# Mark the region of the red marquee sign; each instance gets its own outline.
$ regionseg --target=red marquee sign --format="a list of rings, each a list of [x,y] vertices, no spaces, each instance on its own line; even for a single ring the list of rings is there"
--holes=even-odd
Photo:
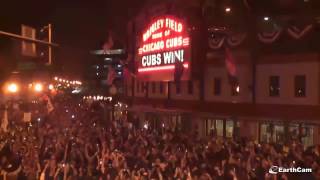
[[[181,61],[184,67],[183,74],[181,78],[183,80],[188,80],[190,73],[190,63],[191,59],[190,50],[190,40],[185,23],[173,17],[169,16],[165,16],[156,19],[150,24],[142,35],[142,42],[138,50],[137,61],[138,59],[138,78],[145,81],[174,81],[175,61]]]

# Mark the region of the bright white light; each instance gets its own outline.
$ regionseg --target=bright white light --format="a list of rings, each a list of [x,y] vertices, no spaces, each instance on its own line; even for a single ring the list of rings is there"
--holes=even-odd
[[[264,18],[265,21],[268,21],[269,19],[268,15],[267,17],[266,15]]]
[[[113,59],[109,58],[105,58],[105,61],[111,61]]]
[[[239,93],[240,91],[240,87],[238,85],[236,88],[236,92]]]
[[[99,76],[99,73],[96,73],[97,76]]]
[[[8,92],[12,93],[16,93],[18,90],[19,89],[17,84],[16,83],[13,83],[9,84],[7,88]]]
[[[39,83],[37,83],[36,85],[35,83],[34,90],[37,92],[41,92],[43,89],[43,85]]]
[[[147,129],[148,129],[148,124],[144,124],[144,128]]]
[[[81,92],[81,90],[80,89],[76,89],[72,91],[72,94],[77,94]]]
[[[230,7],[226,7],[225,10],[225,12],[229,13],[230,11],[231,13],[231,8]]]
[[[41,118],[38,118],[37,121],[40,122],[41,120]]]
[[[75,115],[72,115],[71,118],[74,119],[75,117]]]
[[[58,78],[59,77],[54,77],[54,81],[55,79],[57,82]]]
[[[54,87],[51,83],[48,87],[49,90],[53,90]]]

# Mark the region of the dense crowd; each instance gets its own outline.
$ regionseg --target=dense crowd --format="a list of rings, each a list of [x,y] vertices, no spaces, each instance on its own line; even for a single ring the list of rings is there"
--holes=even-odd
[[[137,119],[124,116],[117,120],[105,122],[97,107],[93,108],[82,103],[68,102],[56,102],[55,109],[50,115],[37,117],[31,122],[20,122],[19,116],[10,116],[9,132],[0,132],[1,149],[0,154],[0,179],[61,180],[101,180],[108,179],[125,180],[129,179],[138,180],[152,179],[167,180],[174,179],[189,180],[193,179],[210,180],[223,180],[270,179],[274,180],[299,179],[320,179],[320,150],[318,146],[305,148],[298,142],[292,142],[288,144],[277,144],[269,143],[259,144],[246,139],[223,139],[212,136],[204,138],[197,137],[197,133],[189,132],[182,132],[177,129],[167,128],[163,131],[159,131],[139,125]],[[306,167],[314,169],[312,173],[284,173],[272,174],[268,173],[271,166],[292,167]]]

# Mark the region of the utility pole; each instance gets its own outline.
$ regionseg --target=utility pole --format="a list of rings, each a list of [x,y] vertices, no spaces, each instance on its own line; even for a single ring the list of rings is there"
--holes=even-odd
[[[48,41],[51,45],[52,41],[52,26],[49,22],[48,27]],[[48,46],[49,50],[48,57],[49,55],[48,60],[48,65],[51,65],[52,63],[52,47],[50,46]]]

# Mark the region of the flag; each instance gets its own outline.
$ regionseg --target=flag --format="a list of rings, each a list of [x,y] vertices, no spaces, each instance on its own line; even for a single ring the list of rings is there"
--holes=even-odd
[[[50,98],[49,98],[47,103],[47,107],[48,113],[51,113],[54,109],[54,107],[52,103]]]
[[[109,50],[113,47],[114,43],[113,38],[111,34],[111,32],[108,33],[108,38],[107,39],[104,43],[102,48],[104,51]]]
[[[126,81],[127,78],[128,80],[131,75],[130,73],[131,73],[127,67],[124,67],[123,72],[123,76]]]
[[[225,60],[226,66],[228,73],[230,76],[235,77],[237,72],[235,61],[233,56],[229,48],[226,47],[225,50]]]
[[[7,132],[8,121],[8,117],[7,106],[4,111],[3,117],[1,123],[1,129],[5,132]]]
[[[44,95],[43,98],[46,102],[47,100],[47,105],[46,105],[48,113],[51,113],[54,109],[54,107],[49,96],[48,95]]]
[[[176,60],[175,62],[174,79],[175,83],[179,83],[182,77],[184,71],[184,67],[182,61]]]
[[[114,80],[116,76],[115,70],[110,66],[109,65],[107,80],[107,85],[112,85]]]
[[[228,47],[225,47],[225,60],[226,68],[228,73],[229,81],[230,84],[234,85],[238,84],[237,73],[237,69],[235,60],[233,55],[232,54],[232,53]]]
[[[129,77],[135,77],[137,76],[133,73],[134,61],[132,58],[132,56],[130,53],[127,58],[127,60],[120,60],[120,63],[123,67],[123,75],[124,79],[129,79]]]

